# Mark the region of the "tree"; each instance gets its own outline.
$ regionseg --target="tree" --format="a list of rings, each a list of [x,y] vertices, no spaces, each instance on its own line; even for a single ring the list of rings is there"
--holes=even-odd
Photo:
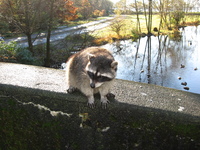
[[[46,51],[45,66],[48,67],[50,66],[51,50],[50,44],[51,32],[54,26],[60,19],[65,20],[72,20],[76,18],[76,12],[77,8],[74,7],[72,2],[68,0],[48,0],[44,6],[48,6],[49,7],[45,7],[44,9],[46,8],[46,15],[44,16],[47,16],[47,30],[46,47]]]
[[[153,5],[154,9],[156,9],[159,13],[160,17],[160,21],[159,30],[160,32],[160,28],[164,26],[168,27],[166,28],[171,28],[171,23],[169,21],[170,16],[171,16],[170,12],[172,11],[171,8],[172,5],[171,0],[156,0],[158,1],[153,1]]]
[[[2,15],[10,24],[14,24],[19,30],[27,36],[28,43],[29,47],[28,47],[32,54],[34,55],[33,47],[33,43],[34,41],[32,38],[32,34],[35,32],[40,32],[41,29],[46,30],[47,30],[46,47],[46,53],[45,66],[50,66],[50,42],[51,32],[53,28],[59,21],[64,20],[71,20],[75,18],[76,18],[76,12],[77,8],[73,7],[73,3],[69,0],[1,0],[0,7],[0,11]],[[46,27],[44,28],[41,27]]]
[[[139,15],[141,12],[143,7],[142,4],[143,6],[142,2],[135,0],[135,2],[131,4],[130,3],[130,8],[133,9],[135,9],[136,14],[137,18],[136,31],[140,33],[141,33],[141,27],[140,22]]]
[[[184,18],[184,14],[186,14],[182,11],[173,11],[171,16],[172,16],[174,23],[176,28],[178,28],[180,21]]]
[[[126,3],[127,5],[126,0],[121,0],[115,4],[116,10],[115,8],[115,13],[118,15],[125,13],[125,15],[127,11],[127,7]]]
[[[77,12],[84,18],[86,18],[86,19],[92,16],[92,14],[95,14],[99,11],[99,12],[103,12],[103,15],[107,15],[112,12],[113,7],[113,3],[109,0],[70,0],[74,2],[74,6],[78,8]],[[93,15],[95,16],[97,15]]]
[[[23,33],[27,36],[28,43],[29,47],[28,46],[29,49],[32,53],[34,55],[33,47],[32,34],[38,29],[41,24],[42,21],[41,16],[41,4],[43,0],[1,0],[0,7],[0,11],[4,19],[11,24],[12,24],[17,28]]]
[[[87,19],[91,17],[92,15],[92,11],[93,13],[92,7],[89,1],[87,0],[82,0],[81,7],[79,7],[79,11],[82,15],[84,19]]]
[[[124,26],[125,25],[124,20],[123,20],[119,18],[116,19],[112,22],[110,26],[111,30],[117,34],[118,39],[122,38],[121,37],[120,33],[122,30]]]
[[[184,16],[184,14],[188,12],[190,10],[197,4],[197,0],[186,0],[188,1],[180,0],[155,0],[154,2],[153,0],[153,5],[154,9],[155,9],[159,12],[160,18],[160,29],[163,26],[167,26],[167,28],[171,28],[171,25],[174,21],[175,25],[178,25],[180,21]],[[171,19],[172,18],[174,19]]]
[[[102,11],[104,10],[105,15],[107,15],[111,12],[113,7],[113,3],[108,0],[89,0],[90,4],[91,4],[92,8],[93,11],[97,10]]]
[[[144,0],[143,1],[143,5],[145,17],[147,32],[148,30],[148,35],[151,35],[152,21],[152,13],[153,15],[152,10],[152,0],[148,0],[148,5],[145,4]]]

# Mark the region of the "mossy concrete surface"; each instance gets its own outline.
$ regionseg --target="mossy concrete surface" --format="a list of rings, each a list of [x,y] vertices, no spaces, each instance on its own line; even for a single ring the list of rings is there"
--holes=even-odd
[[[13,149],[41,149],[86,150],[95,149],[110,150],[135,149],[139,150],[152,149],[158,150],[173,149],[200,149],[200,95],[162,87],[153,85],[120,80],[116,80],[111,93],[116,95],[116,100],[111,100],[106,110],[101,108],[98,95],[96,95],[96,109],[91,109],[86,106],[87,98],[79,92],[72,94],[66,94],[65,72],[62,70],[51,69],[40,67],[16,64],[4,63],[0,63],[0,150]]]

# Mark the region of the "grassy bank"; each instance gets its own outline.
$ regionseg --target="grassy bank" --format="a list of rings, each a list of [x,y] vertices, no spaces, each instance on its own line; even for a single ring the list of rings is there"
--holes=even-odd
[[[120,19],[120,24],[124,24],[123,25],[120,29],[119,34],[120,32],[120,37],[115,31],[114,32],[110,26],[106,28],[96,31],[91,35],[95,37],[95,42],[97,45],[108,42],[111,42],[116,39],[128,39],[133,38],[134,40],[138,38],[147,34],[147,27],[145,17],[144,15],[139,15],[140,25],[141,31],[138,30],[137,26],[137,16],[135,15],[129,15],[122,18],[121,16]],[[196,26],[200,24],[200,16],[198,15],[186,15],[181,21],[179,26]],[[153,15],[152,18],[153,22],[152,23],[152,29],[151,33],[155,35],[158,35],[158,32],[153,30],[155,29],[159,29],[160,27],[160,16],[158,15]],[[160,30],[160,34],[167,34],[177,32],[177,29],[174,24],[171,24],[171,28],[170,29],[163,25]]]

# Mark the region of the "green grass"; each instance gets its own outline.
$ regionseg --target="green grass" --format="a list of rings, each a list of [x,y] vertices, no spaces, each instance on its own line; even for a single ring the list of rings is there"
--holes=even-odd
[[[105,28],[94,32],[94,33],[91,34],[96,37],[96,42],[97,44],[102,42],[103,41],[112,42],[113,39],[125,39],[134,38],[133,32],[139,34],[140,34],[137,30],[137,19],[136,15],[129,15],[124,18],[120,17],[123,19],[123,26],[120,31],[120,36],[119,38],[116,32],[112,31],[111,27],[109,26]],[[146,24],[145,18],[144,15],[140,15],[139,18],[140,16],[141,33],[147,33]],[[152,30],[155,27],[159,28],[159,22],[160,20],[158,15],[154,15],[153,17],[154,23],[153,21]]]
[[[135,15],[128,15],[125,17],[121,17],[119,18],[123,19],[123,26],[121,29],[120,33],[120,37],[117,36],[116,32],[112,31],[111,27],[109,26],[105,28],[94,32],[94,33],[91,34],[96,37],[96,38],[95,42],[98,44],[105,43],[105,41],[108,42],[112,42],[114,38],[115,39],[124,39],[135,38],[133,37],[137,34],[145,33],[145,34],[147,33],[147,29],[145,17],[144,15],[139,15],[140,25],[141,29],[141,33],[137,30],[137,16]],[[200,16],[198,15],[185,15],[184,19],[181,21],[180,25],[199,25],[200,21]],[[159,28],[160,24],[160,16],[158,15],[153,15],[152,18],[153,22],[152,23],[152,33],[156,35],[158,33],[153,31],[154,28]],[[167,34],[171,32],[175,32],[172,30],[170,31],[165,25],[162,29],[161,27],[160,33],[165,34]],[[138,37],[137,35],[136,38]],[[172,26],[173,28],[173,25]]]
[[[183,20],[183,23],[184,21],[186,25],[199,25],[200,23],[200,15],[186,15]]]

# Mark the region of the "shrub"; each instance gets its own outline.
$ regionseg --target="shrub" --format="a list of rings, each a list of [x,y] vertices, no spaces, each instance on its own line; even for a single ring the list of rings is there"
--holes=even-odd
[[[116,33],[119,39],[120,39],[121,35],[120,34],[124,27],[125,27],[125,23],[124,20],[118,18],[114,20],[110,26],[111,30]]]
[[[132,35],[132,40],[135,41],[140,38],[140,34],[139,33],[136,29],[132,29],[131,31]]]
[[[0,60],[4,62],[17,62],[27,64],[41,65],[40,64],[35,57],[33,57],[31,52],[28,49],[24,48],[18,46],[16,42],[11,42],[7,43],[3,41],[1,41],[0,44]]]
[[[19,62],[25,64],[35,64],[36,60],[32,55],[32,54],[28,49],[24,48],[19,48],[16,53],[16,57]]]
[[[177,27],[182,19],[184,18],[185,13],[181,11],[174,11],[172,14],[171,19],[173,24]]]
[[[3,57],[10,57],[15,56],[16,51],[18,48],[17,44],[15,43],[17,42],[13,42],[5,43],[4,41],[0,41],[0,56]]]
[[[9,32],[9,24],[2,19],[2,18],[0,18],[1,21],[0,21],[0,32],[2,34],[5,36],[5,33]],[[4,33],[4,34],[3,34]]]

